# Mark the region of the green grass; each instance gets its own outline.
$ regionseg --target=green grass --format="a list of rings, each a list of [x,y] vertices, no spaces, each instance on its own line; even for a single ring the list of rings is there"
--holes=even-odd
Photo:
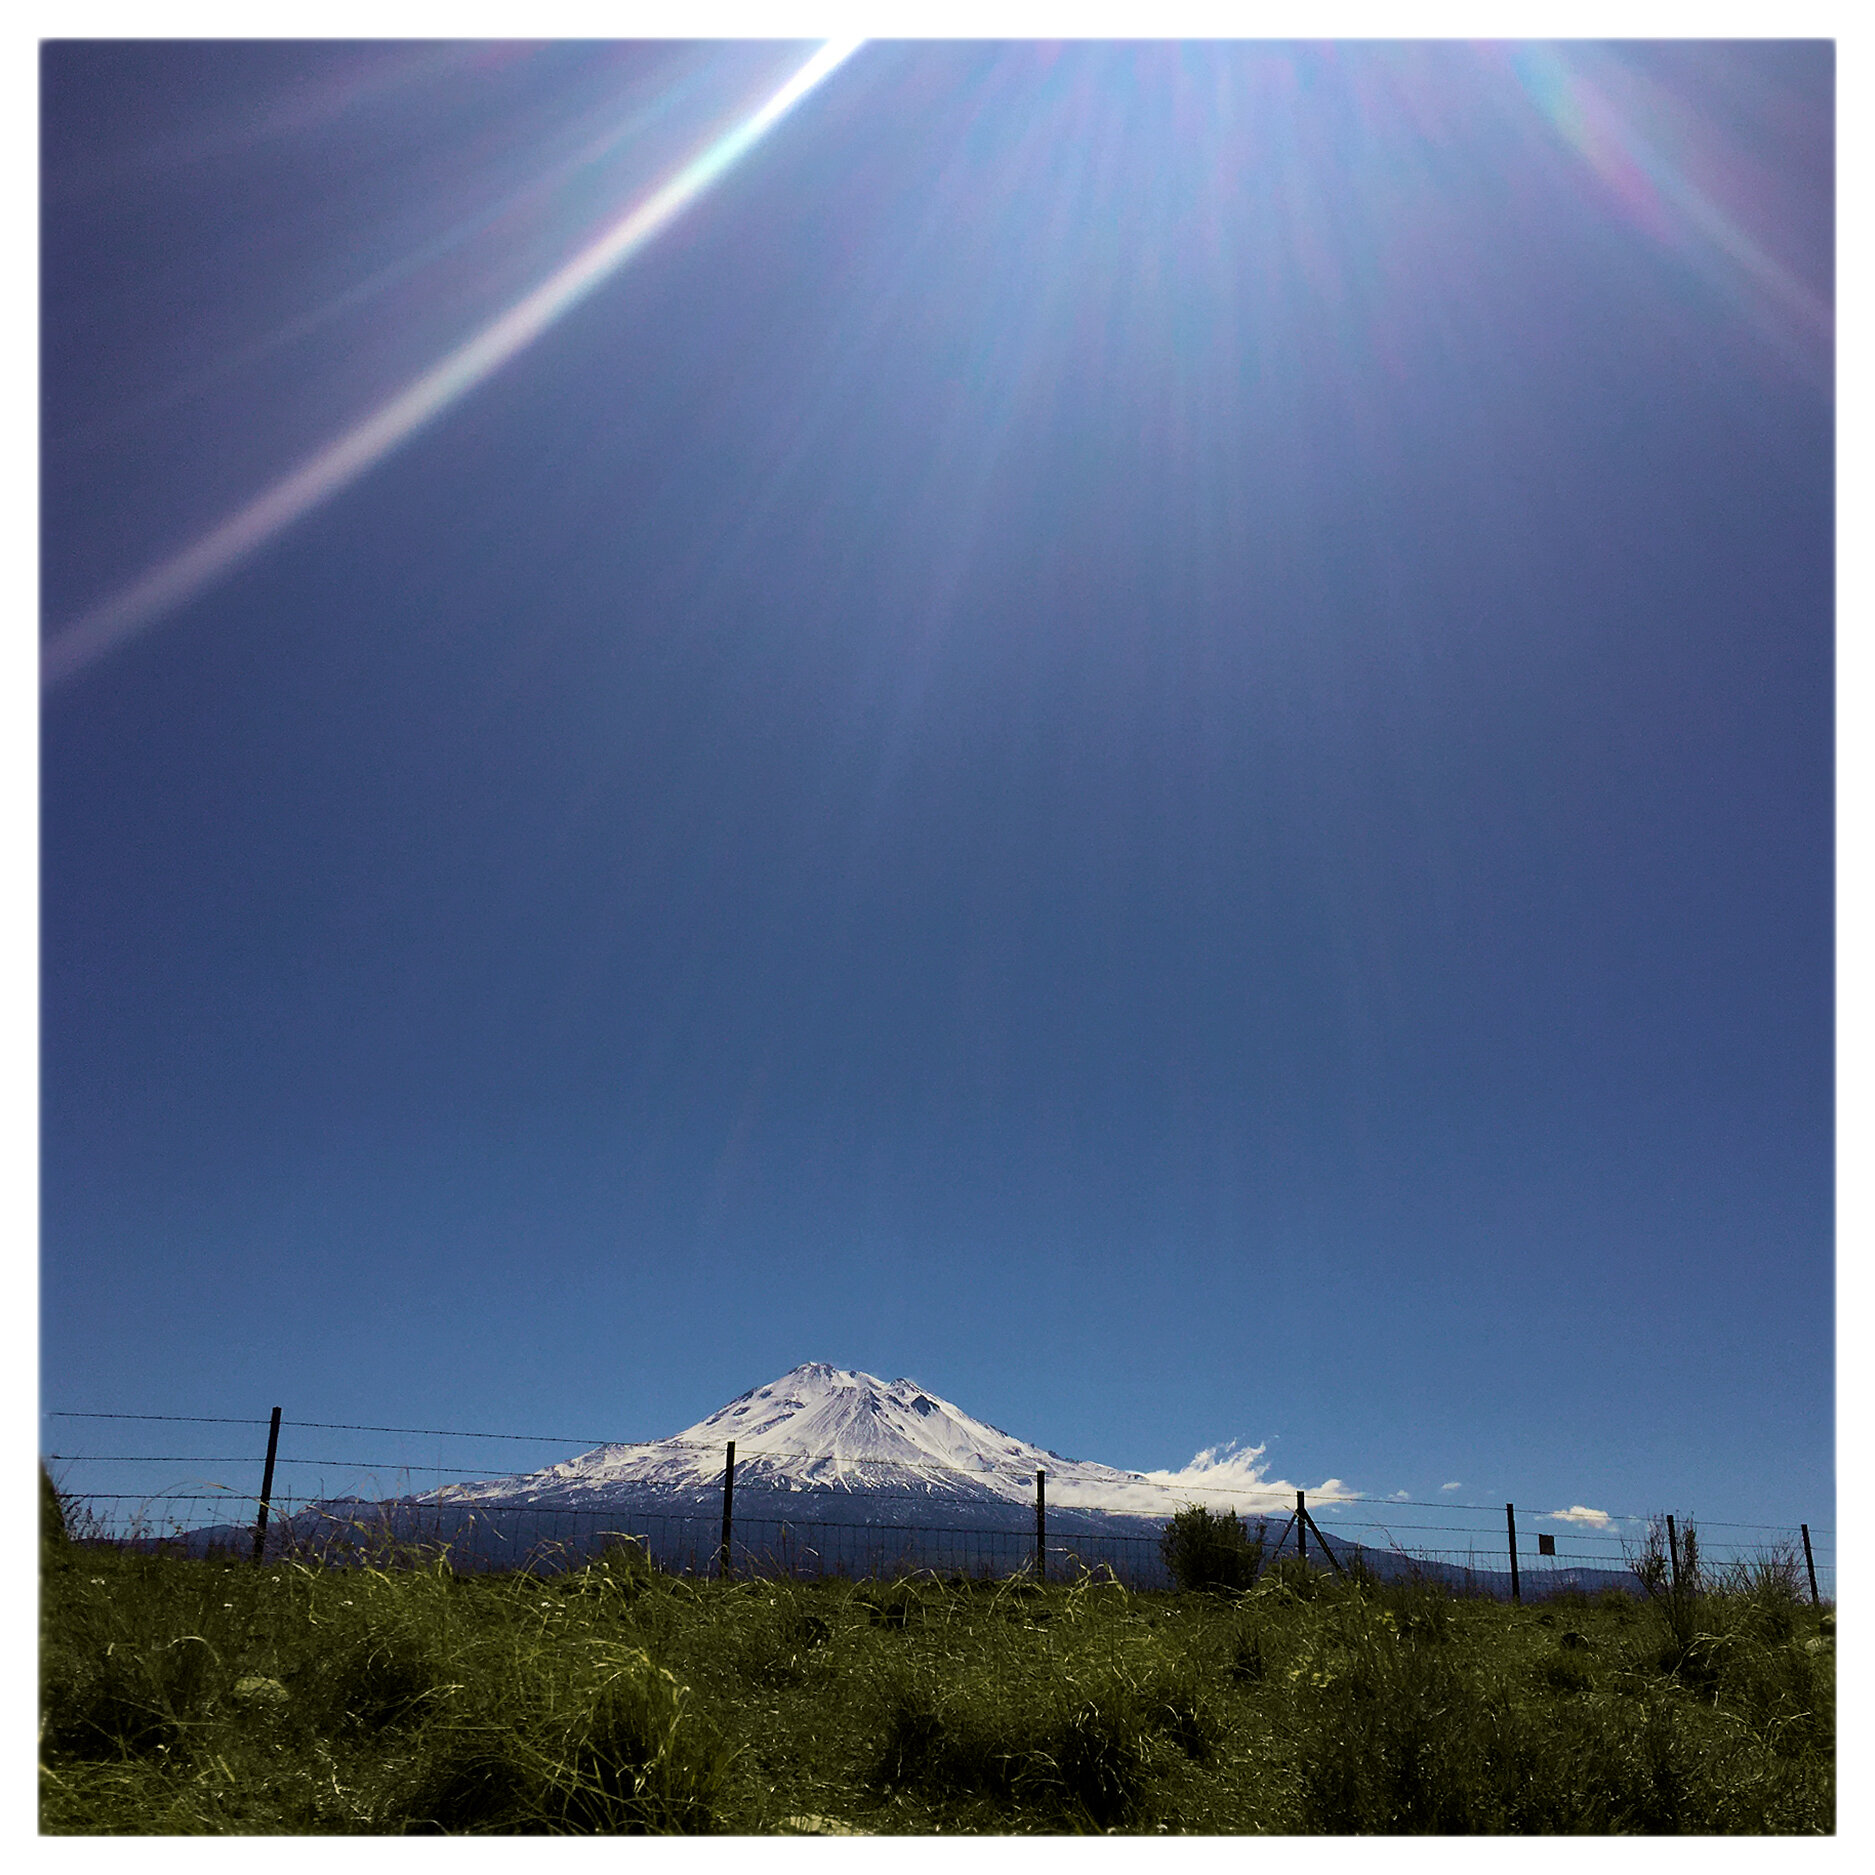
[[[810,1827],[885,1832],[1824,1832],[1834,1827],[1834,1624],[1783,1590],[1742,1577],[1688,1609],[1617,1598],[1516,1608],[1419,1589],[1271,1576],[1249,1593],[1132,1595],[1114,1584],[701,1583],[660,1576],[628,1553],[558,1576],[454,1576],[442,1567],[332,1570],[138,1557],[48,1540],[43,1577],[41,1824],[48,1833],[765,1833]]]

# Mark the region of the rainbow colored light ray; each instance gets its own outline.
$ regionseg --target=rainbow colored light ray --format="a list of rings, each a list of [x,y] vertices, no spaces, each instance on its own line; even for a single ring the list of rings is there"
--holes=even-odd
[[[1581,56],[1540,43],[1513,47],[1508,61],[1523,89],[1547,121],[1606,188],[1622,212],[1657,241],[1678,251],[1729,293],[1775,341],[1812,350],[1829,342],[1833,329],[1832,310],[1825,300],[1756,240],[1726,201],[1720,185],[1701,186],[1691,153],[1676,147],[1664,112],[1636,109],[1644,91],[1625,108],[1605,85],[1594,82]]]
[[[88,667],[203,589],[380,461],[521,351],[636,253],[724,174],[788,113],[864,43],[855,38],[826,41],[765,101],[607,227],[548,278],[361,421],[299,464],[207,534],[63,628],[46,643],[42,656],[42,687],[48,691]]]

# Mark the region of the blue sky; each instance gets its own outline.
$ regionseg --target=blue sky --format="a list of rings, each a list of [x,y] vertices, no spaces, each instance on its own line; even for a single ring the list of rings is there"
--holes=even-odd
[[[64,637],[451,354],[774,91],[808,46],[53,45],[45,54],[43,593],[53,668],[42,732],[42,1395],[45,1406],[659,1436],[808,1358],[918,1379],[973,1413],[1069,1455],[1158,1469],[1234,1437],[1299,1482],[1796,1522],[1832,1524],[1832,56],[1824,43],[1672,45],[867,45],[600,285],[383,459],[87,662],[59,665]]]

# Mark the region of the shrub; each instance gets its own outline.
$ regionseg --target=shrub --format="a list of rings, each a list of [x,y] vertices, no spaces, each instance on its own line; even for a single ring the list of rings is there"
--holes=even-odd
[[[1696,1530],[1690,1518],[1678,1535],[1677,1549],[1669,1534],[1664,1514],[1655,1514],[1639,1547],[1628,1555],[1628,1563],[1663,1630],[1658,1659],[1661,1670],[1693,1684],[1709,1684],[1712,1674],[1707,1596]]]
[[[1719,1590],[1733,1601],[1760,1639],[1773,1643],[1791,1640],[1797,1632],[1799,1614],[1804,1604],[1796,1552],[1789,1544],[1776,1544],[1753,1557],[1739,1559],[1719,1576]]]
[[[1160,1548],[1166,1566],[1179,1588],[1186,1591],[1241,1591],[1253,1585],[1260,1570],[1265,1542],[1264,1526],[1260,1525],[1254,1537],[1247,1533],[1235,1510],[1218,1515],[1197,1504],[1176,1513],[1162,1533]]]

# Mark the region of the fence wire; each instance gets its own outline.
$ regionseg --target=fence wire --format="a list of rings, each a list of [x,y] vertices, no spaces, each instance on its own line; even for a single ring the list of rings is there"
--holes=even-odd
[[[720,1503],[707,1503],[722,1476],[670,1489],[664,1510],[638,1485],[615,1506],[546,1505],[517,1498],[446,1499],[441,1481],[475,1481],[471,1468],[411,1458],[317,1457],[280,1451],[269,1506],[267,1553],[344,1560],[386,1549],[447,1551],[455,1565],[472,1568],[555,1567],[627,1537],[663,1569],[706,1576],[723,1568]],[[1298,1535],[1292,1506],[1269,1491],[1115,1473],[1116,1484],[1164,1490],[1164,1507],[1048,1503],[1044,1565],[1050,1576],[1102,1568],[1135,1588],[1169,1587],[1158,1531],[1189,1495],[1244,1502],[1247,1528],[1262,1531],[1270,1559],[1304,1550],[1318,1563],[1358,1562],[1383,1574],[1422,1567],[1481,1593],[1507,1593],[1511,1564],[1504,1506],[1338,1494],[1309,1500],[1310,1521]],[[728,1563],[731,1572],[870,1577],[925,1571],[968,1577],[1007,1576],[1036,1568],[1034,1518],[1024,1502],[1005,1498],[990,1521],[945,1521],[932,1515],[935,1492],[865,1487],[866,1461],[836,1461],[833,1454],[754,1452],[739,1459]],[[251,1553],[258,1495],[225,1480],[242,1472],[257,1482],[260,1455],[63,1451],[45,1453],[79,1539],[192,1554]],[[1631,1566],[1650,1520],[1636,1513],[1545,1513],[1518,1507],[1517,1570],[1524,1595],[1633,1583]],[[1696,1526],[1702,1563],[1715,1574],[1770,1565],[1791,1569],[1802,1582],[1813,1565],[1819,1594],[1835,1599],[1834,1530],[1810,1526],[1808,1559],[1797,1526],[1685,1519]],[[863,1481],[849,1493],[855,1505],[921,1503],[926,1512],[898,1518],[839,1517],[838,1487],[812,1492],[804,1514],[779,1515],[761,1480],[761,1461],[778,1455],[842,1462]],[[700,1442],[595,1440],[282,1419],[282,1429],[575,1446],[580,1449],[725,1451]],[[219,1475],[175,1479],[140,1490],[88,1489],[91,1468],[213,1468]],[[47,1418],[139,1424],[268,1427],[266,1418],[59,1411]],[[931,1462],[916,1467],[934,1478],[985,1479],[983,1470]]]

